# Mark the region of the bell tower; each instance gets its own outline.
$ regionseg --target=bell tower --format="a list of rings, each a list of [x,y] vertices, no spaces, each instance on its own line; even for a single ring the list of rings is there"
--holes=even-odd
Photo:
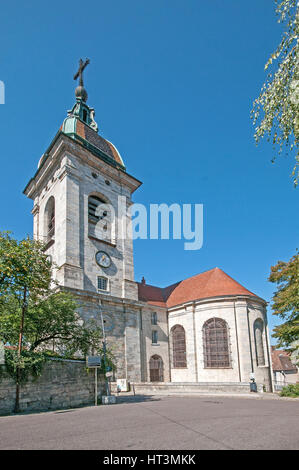
[[[60,285],[78,293],[88,293],[92,295],[101,295],[125,299],[138,300],[137,287],[134,281],[133,246],[130,235],[131,221],[128,209],[132,203],[132,194],[142,183],[127,173],[124,163],[116,147],[98,133],[98,127],[94,119],[96,111],[87,105],[88,96],[83,81],[83,71],[89,63],[88,59],[84,62],[80,59],[78,72],[74,76],[75,81],[79,77],[79,84],[75,91],[76,101],[47,150],[40,159],[36,173],[26,186],[24,193],[34,201],[33,213],[34,219],[34,238],[41,240],[46,244],[45,252],[52,258],[56,278]]]
[[[67,115],[56,135],[39,161],[37,171],[24,190],[25,195],[33,200],[34,238],[45,242],[45,253],[53,260],[53,274],[61,287],[71,292],[78,302],[78,312],[83,320],[94,319],[101,326],[101,312],[104,318],[106,335],[109,347],[113,352],[117,367],[116,378],[124,378],[137,382],[141,380],[141,334],[142,326],[137,284],[134,280],[133,245],[131,233],[131,218],[129,209],[132,203],[132,194],[142,183],[127,172],[123,161],[116,147],[98,133],[98,127],[94,119],[95,112],[87,103],[88,96],[83,81],[83,72],[89,62],[80,60],[79,67],[74,79],[79,78],[79,84],[75,91],[76,102]]]

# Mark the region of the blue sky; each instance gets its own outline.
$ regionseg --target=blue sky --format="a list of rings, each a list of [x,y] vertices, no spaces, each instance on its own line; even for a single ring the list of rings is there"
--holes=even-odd
[[[274,288],[267,280],[271,264],[291,258],[299,244],[298,191],[293,188],[290,178],[293,160],[289,157],[282,158],[272,165],[273,148],[266,142],[257,148],[254,142],[250,111],[253,99],[257,96],[265,78],[264,64],[279,42],[282,30],[276,21],[273,2],[269,0],[216,0],[212,1],[196,0],[121,0],[81,2],[74,0],[44,2],[28,0],[7,2],[1,6],[1,25],[0,78],[6,85],[6,104],[0,105],[1,155],[1,229],[10,229],[19,238],[32,233],[31,202],[21,193],[27,182],[34,173],[38,160],[53,138],[74,101],[74,74],[80,57],[89,57],[91,62],[85,74],[90,106],[94,106],[100,134],[114,142],[123,157],[129,173],[143,181],[143,186],[136,192],[134,200],[141,203],[202,203],[204,207],[204,245],[200,251],[184,251],[183,241],[136,240],[134,244],[136,281],[144,276],[148,283],[164,286],[217,266],[269,302]],[[270,326],[279,323],[269,310]]]

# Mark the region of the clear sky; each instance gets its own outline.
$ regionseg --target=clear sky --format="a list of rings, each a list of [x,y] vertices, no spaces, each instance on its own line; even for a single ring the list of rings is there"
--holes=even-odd
[[[6,85],[6,104],[0,105],[1,155],[0,191],[1,201],[1,229],[12,230],[18,239],[32,232],[31,202],[21,193],[36,169],[37,162],[53,138],[74,101],[74,75],[80,57],[92,60],[85,73],[90,106],[94,106],[100,134],[112,141],[121,152],[129,173],[145,183],[135,194],[134,201],[142,203],[204,203],[204,245],[200,251],[184,251],[184,242],[176,240],[137,240],[134,245],[136,281],[144,276],[149,284],[164,286],[217,266],[258,295],[270,302],[274,286],[267,281],[270,266],[280,260],[289,260],[299,245],[298,191],[293,188],[290,178],[292,158],[283,158],[272,164],[272,146],[266,142],[257,148],[254,142],[250,112],[252,101],[258,94],[265,77],[264,64],[280,40],[282,29],[277,23],[274,11],[274,0],[252,0],[248,2],[237,0],[103,0],[51,2],[12,0],[1,4],[0,55],[0,78]],[[269,311],[270,326],[279,322]]]

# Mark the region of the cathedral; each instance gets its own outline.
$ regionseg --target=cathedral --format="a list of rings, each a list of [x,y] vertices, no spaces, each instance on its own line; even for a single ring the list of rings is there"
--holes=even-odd
[[[127,210],[131,206],[133,194],[142,183],[127,172],[123,159],[115,146],[98,133],[94,109],[87,105],[87,93],[82,79],[83,70],[88,62],[80,62],[79,70],[74,78],[80,78],[79,86],[75,90],[76,101],[47,149],[40,159],[35,173],[26,186],[24,194],[33,201],[34,238],[45,242],[45,252],[58,268],[54,272],[55,277],[61,287],[73,293],[78,302],[78,312],[83,319],[96,319],[99,323],[103,314],[108,347],[115,357],[117,369],[114,379],[125,379],[132,383],[201,383],[248,384],[251,377],[266,390],[272,391],[272,382],[268,327],[265,301],[241,285],[218,267],[163,288],[146,284],[145,279],[137,283],[134,278],[133,240],[123,233],[131,225],[130,210],[120,213],[119,206],[120,197]],[[113,208],[115,217],[110,217],[109,208]]]

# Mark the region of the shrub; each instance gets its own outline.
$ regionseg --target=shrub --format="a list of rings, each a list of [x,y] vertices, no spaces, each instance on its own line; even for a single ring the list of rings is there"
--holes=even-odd
[[[295,383],[297,384],[291,384],[287,386],[283,387],[282,392],[281,390],[280,396],[285,397],[295,397],[293,398],[299,397],[299,383]]]

